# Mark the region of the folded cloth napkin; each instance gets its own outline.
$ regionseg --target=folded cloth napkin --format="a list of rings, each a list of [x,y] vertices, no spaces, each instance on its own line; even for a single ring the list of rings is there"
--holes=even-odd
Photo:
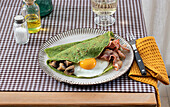
[[[134,61],[130,70],[129,77],[137,81],[138,81],[149,84],[153,86],[155,86],[154,87],[156,91],[157,102],[158,107],[161,107],[160,99],[159,94],[158,88],[157,86],[158,80],[162,82],[163,84],[168,85],[169,85],[169,81],[165,66],[162,58],[157,45],[155,41],[154,37],[150,36],[147,37],[138,39],[137,41],[136,39],[136,46],[139,53],[144,63],[145,67],[147,71],[147,75],[146,76],[142,76],[139,69],[137,64],[136,61]]]

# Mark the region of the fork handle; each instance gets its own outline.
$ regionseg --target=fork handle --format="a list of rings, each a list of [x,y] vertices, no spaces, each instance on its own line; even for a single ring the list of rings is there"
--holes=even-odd
[[[137,49],[134,50],[135,58],[139,68],[142,75],[146,75],[146,72],[144,64],[141,57],[140,56],[137,50]]]

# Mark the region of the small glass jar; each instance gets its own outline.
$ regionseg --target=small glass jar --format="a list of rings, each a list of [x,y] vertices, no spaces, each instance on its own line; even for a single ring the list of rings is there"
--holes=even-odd
[[[29,35],[28,31],[27,24],[23,16],[21,15],[17,15],[16,17],[15,15],[14,21],[15,19],[13,26],[14,35],[16,42],[16,43],[21,44],[26,44],[29,40]]]
[[[22,8],[22,15],[24,16],[27,23],[28,28],[28,32],[31,33],[35,33],[39,32],[41,28],[41,24],[40,11],[38,4],[37,5],[34,1],[36,0],[23,0],[24,4]]]

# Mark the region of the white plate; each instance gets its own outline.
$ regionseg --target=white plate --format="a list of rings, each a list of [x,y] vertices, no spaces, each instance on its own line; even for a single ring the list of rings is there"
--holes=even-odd
[[[39,51],[39,55],[38,59],[40,66],[41,69],[49,75],[56,79],[57,80],[68,83],[72,84],[85,85],[89,85],[98,84],[110,81],[119,77],[125,73],[127,72],[131,65],[133,61],[134,56],[133,51],[130,45],[126,40],[119,36],[115,35],[115,39],[116,38],[120,40],[120,44],[126,44],[127,46],[130,50],[130,52],[124,52],[126,56],[126,58],[127,59],[123,60],[123,64],[121,68],[117,71],[115,70],[111,70],[102,75],[101,76],[89,79],[83,78],[75,78],[67,76],[61,74],[56,72],[53,70],[48,66],[47,66],[46,62],[48,58],[45,52],[44,53],[44,49],[55,46],[68,43],[80,41],[92,38],[102,34],[106,32],[107,31],[103,31],[98,29],[85,28],[81,28],[83,29],[77,29],[65,32],[61,34],[55,36],[51,38],[42,45]]]

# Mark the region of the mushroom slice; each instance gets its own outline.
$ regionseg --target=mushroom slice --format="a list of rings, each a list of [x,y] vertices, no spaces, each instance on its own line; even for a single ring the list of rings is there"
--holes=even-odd
[[[49,65],[55,68],[57,68],[58,64],[58,62],[57,61],[53,61],[49,63]]]
[[[72,64],[72,62],[71,62],[66,60],[66,61],[63,62],[67,65],[65,66],[68,66]]]
[[[72,75],[74,72],[74,65],[67,67],[64,72],[66,75]]]
[[[61,71],[65,70],[66,69],[63,63],[59,63],[59,67],[57,69]]]

